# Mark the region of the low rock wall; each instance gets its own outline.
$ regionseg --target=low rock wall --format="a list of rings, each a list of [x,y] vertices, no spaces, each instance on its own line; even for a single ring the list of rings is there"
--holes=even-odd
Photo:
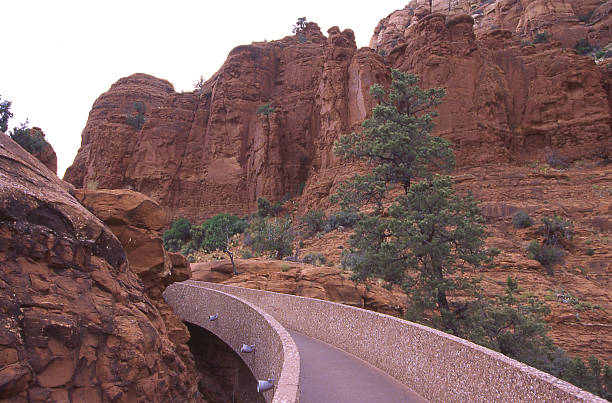
[[[430,401],[483,402],[546,402],[605,401],[566,382],[493,351],[437,330],[386,315],[332,302],[290,295],[203,282],[187,281],[176,285],[184,288],[205,287],[221,290],[250,302],[270,314],[284,326],[325,342],[354,355],[382,370]]]
[[[196,284],[174,283],[165,290],[164,297],[167,302],[183,320],[201,327],[213,333],[238,353],[256,378],[260,380],[274,379],[274,389],[262,393],[266,401],[276,403],[291,403],[299,401],[299,377],[300,363],[298,349],[288,332],[270,315],[254,305],[236,296]],[[255,351],[251,353],[240,353],[241,344],[255,345]],[[211,321],[208,317],[218,315],[217,320]]]

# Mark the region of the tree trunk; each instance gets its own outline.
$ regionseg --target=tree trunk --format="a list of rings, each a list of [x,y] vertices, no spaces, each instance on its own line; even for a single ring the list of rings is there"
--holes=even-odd
[[[232,264],[233,270],[233,274],[235,275],[239,274],[237,271],[233,257],[233,252],[229,251],[231,250],[226,249],[224,252],[228,254],[230,258]]]

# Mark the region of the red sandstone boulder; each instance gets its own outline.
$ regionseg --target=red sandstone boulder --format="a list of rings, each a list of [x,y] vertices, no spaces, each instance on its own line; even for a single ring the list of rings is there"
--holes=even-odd
[[[6,136],[0,136],[0,316],[0,400],[16,402],[69,401],[152,401],[201,401],[197,386],[198,378],[189,357],[177,355],[177,348],[159,310],[147,295],[141,281],[129,268],[125,252],[115,235],[70,195],[70,187]]]

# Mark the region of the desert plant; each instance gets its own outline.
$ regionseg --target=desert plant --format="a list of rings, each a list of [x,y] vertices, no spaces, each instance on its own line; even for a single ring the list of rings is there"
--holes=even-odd
[[[337,228],[341,226],[346,227],[352,228],[358,223],[360,218],[358,213],[350,211],[341,210],[341,211],[332,214],[327,218],[327,222],[325,225],[325,230],[330,231]]]
[[[259,106],[256,112],[256,115],[262,115],[267,116],[273,113],[274,113],[275,110],[273,106],[269,103],[267,104],[266,104]]]
[[[98,189],[98,181],[94,180],[89,180],[86,185],[87,190],[94,190]]]
[[[594,254],[594,249],[590,248],[588,248],[585,253],[589,256],[593,256]]]
[[[546,217],[542,218],[542,225],[540,229],[544,237],[544,244],[553,247],[563,246],[568,241],[572,239],[573,233],[573,223],[558,216],[553,217]]]
[[[542,245],[537,241],[531,241],[527,249],[528,255],[531,259],[536,260],[542,264],[547,270],[549,274],[553,274],[552,267],[561,261],[564,255],[564,251],[556,246],[551,246],[546,244]]]
[[[205,81],[202,74],[196,83],[194,83],[194,90],[200,90],[202,89],[205,82]]]
[[[192,226],[190,230],[191,242],[197,248],[209,253],[215,251],[222,251],[228,255],[232,264],[234,274],[238,274],[235,265],[233,257],[233,253],[230,249],[230,240],[236,234],[241,233],[247,228],[248,223],[236,216],[223,213],[215,216],[207,220],[198,226]]]
[[[274,217],[278,215],[282,211],[283,205],[283,201],[278,201],[273,204],[265,198],[260,197],[257,200],[258,209],[257,207],[257,215],[262,218],[271,216]]]
[[[577,54],[582,55],[586,55],[590,53],[594,50],[593,46],[590,45],[587,39],[581,39],[576,42],[576,44],[574,48]]]
[[[326,218],[324,212],[320,210],[311,210],[306,213],[300,220],[304,227],[306,236],[311,236],[318,232],[324,231],[325,223]]]
[[[24,149],[30,153],[33,154],[40,152],[49,143],[47,143],[41,130],[37,128],[28,128],[29,123],[27,121],[14,128],[9,132],[9,136]]]
[[[534,44],[541,43],[545,43],[549,42],[550,36],[551,35],[544,31],[540,32],[538,32],[534,35],[533,42]]]
[[[563,155],[556,149],[552,149],[547,152],[545,156],[545,159],[548,165],[556,169],[566,169],[569,165],[568,157]]]
[[[314,252],[310,252],[305,255],[302,260],[303,263],[319,266],[326,263],[326,259],[325,256],[320,253]]]
[[[162,238],[165,249],[171,251],[178,251],[182,248],[184,244],[188,242],[190,238],[190,231],[192,224],[185,218],[181,217],[171,223],[170,229],[164,231]]]
[[[145,120],[144,114],[146,109],[145,104],[140,101],[135,101],[133,106],[137,114],[131,115],[126,116],[126,123],[131,126],[135,128],[140,130],[144,126]]]
[[[529,227],[533,225],[533,221],[532,219],[527,212],[523,211],[519,211],[513,216],[512,221],[514,228],[525,228]]]
[[[257,253],[269,252],[271,256],[280,260],[284,257],[292,254],[293,250],[292,246],[295,236],[290,220],[286,219],[277,219],[267,220],[260,218],[251,221],[249,231],[252,235],[254,240],[253,247]]]
[[[8,123],[9,119],[13,117],[13,113],[10,110],[12,103],[11,101],[5,100],[0,102],[0,131],[5,133],[8,129]],[[0,99],[1,101],[1,97],[0,95]]]

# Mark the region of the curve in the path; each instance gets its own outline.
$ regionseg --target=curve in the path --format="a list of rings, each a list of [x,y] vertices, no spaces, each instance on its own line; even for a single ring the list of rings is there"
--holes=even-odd
[[[299,350],[301,363],[300,368],[300,403],[319,403],[323,402],[346,403],[396,402],[409,403],[421,403],[427,401],[385,373],[358,358],[339,349],[295,331],[289,331]]]
[[[390,316],[332,302],[284,294],[204,282],[188,281],[170,285],[163,294],[166,300],[184,320],[191,322],[195,316],[205,317],[212,312],[211,303],[226,319],[218,325],[230,329],[229,333],[240,335],[252,326],[253,316],[245,317],[243,311],[230,308],[231,304],[215,305],[215,290],[249,304],[263,316],[278,322],[285,329],[298,332],[345,351],[377,368],[429,401],[490,402],[532,402],[536,401],[567,402],[606,402],[601,399],[568,383],[493,351],[439,331]],[[259,373],[253,372],[259,380],[264,373],[266,365],[282,376],[279,368],[292,368],[299,373],[300,364],[295,362],[301,356],[297,352],[293,355],[255,356],[247,359],[264,362]],[[298,386],[295,380],[276,387],[273,397],[265,394],[266,401],[299,401],[299,390],[309,383],[302,374]],[[266,337],[258,336],[259,332],[251,332],[251,337],[260,337],[260,342],[275,337],[268,332]],[[302,345],[302,350],[306,353],[302,359],[302,368],[309,368],[305,361],[308,354]],[[285,394],[284,385],[294,387],[293,394]],[[294,396],[288,400],[277,398],[281,394]],[[318,368],[323,373],[326,368],[325,363]],[[235,350],[240,346],[229,343]],[[290,344],[296,345],[293,337]]]

